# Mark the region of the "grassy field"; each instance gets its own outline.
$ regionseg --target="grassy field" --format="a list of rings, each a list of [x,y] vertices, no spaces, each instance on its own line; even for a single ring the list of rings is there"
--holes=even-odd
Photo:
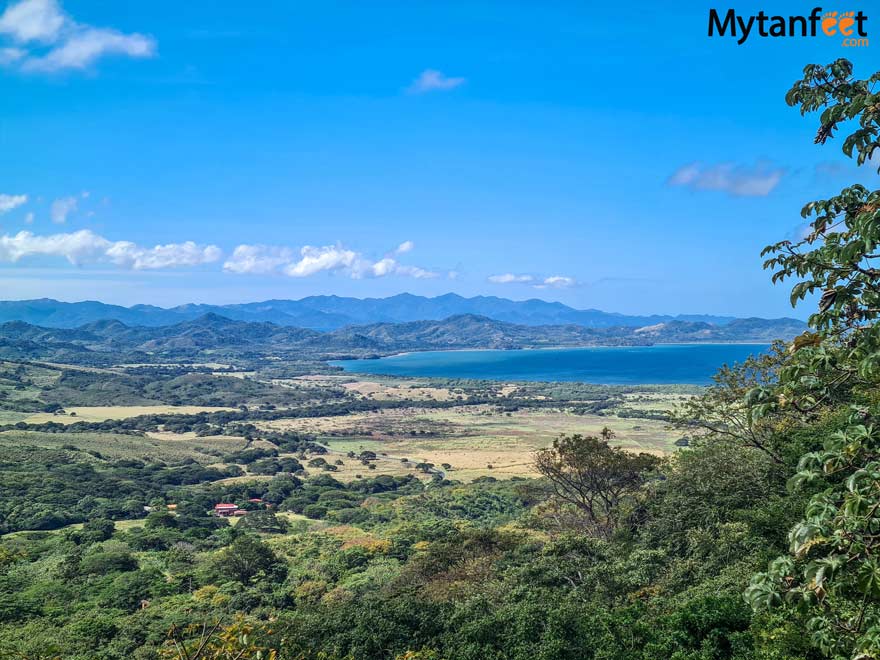
[[[442,468],[449,478],[468,481],[481,476],[533,476],[534,453],[562,434],[596,434],[607,425],[615,434],[615,444],[629,450],[663,454],[676,450],[675,441],[683,435],[660,420],[615,416],[612,409],[601,414],[577,414],[569,409],[581,410],[598,396],[590,387],[570,384],[499,383],[375,377],[364,378],[341,374],[272,379],[272,384],[303,389],[344,391],[360,399],[379,401],[408,401],[412,406],[335,416],[290,418],[256,423],[265,430],[290,430],[313,435],[329,449],[328,462],[342,461],[332,476],[345,481],[362,476],[382,474],[400,475],[414,474],[427,479],[431,476],[415,469],[416,463],[449,464],[452,469]],[[220,464],[220,457],[244,447],[245,439],[233,436],[196,437],[193,433],[147,433],[144,437],[105,433],[54,434],[19,430],[0,433],[0,446],[28,444],[46,447],[73,446],[103,458],[177,461],[191,458],[205,465]],[[70,406],[61,413],[0,412],[0,422],[57,423],[96,422],[154,414],[176,413],[185,414],[233,409],[199,406],[144,405],[140,406]],[[621,409],[658,413],[678,406],[693,394],[647,388],[643,391],[598,395],[612,396]],[[426,407],[428,401],[452,401],[475,394],[507,400],[559,401],[558,407],[523,408],[504,413],[495,405],[464,405],[447,408]],[[35,384],[56,377],[57,373],[42,367],[29,367],[30,386],[15,386],[12,364],[6,366],[8,384],[5,389],[8,397],[30,396]],[[367,450],[377,453],[374,470],[346,454]],[[308,468],[310,474],[324,474],[322,470]],[[260,478],[249,475],[235,480]],[[264,445],[258,439],[252,447]]]
[[[26,413],[11,411],[0,410],[0,424],[14,424],[18,422],[23,421],[31,415],[31,413]]]
[[[363,399],[380,401],[391,400],[399,401],[406,400],[417,402],[422,401],[447,401],[463,395],[462,391],[440,386],[428,379],[402,379],[380,376],[368,380],[358,379],[350,375],[313,375],[284,380],[272,381],[279,384],[294,384],[299,386],[324,387],[339,387]]]
[[[193,433],[178,434],[172,433],[150,433],[143,437],[131,435],[104,433],[48,433],[15,430],[0,433],[0,446],[15,446],[30,445],[49,448],[61,448],[73,446],[82,451],[95,453],[106,459],[127,459],[169,461],[180,461],[191,458],[205,465],[216,463],[221,455],[243,448],[245,443],[243,438],[232,436],[218,436],[198,437]]]
[[[422,401],[426,400],[447,401],[454,398],[455,395],[450,389],[410,383],[400,384],[392,384],[377,382],[357,381],[352,383],[346,383],[342,385],[346,390],[357,393],[367,399],[382,400],[399,400]]]
[[[377,472],[401,473],[401,458],[409,458],[411,463],[429,462],[439,466],[445,462],[451,465],[450,478],[470,480],[479,476],[529,476],[535,474],[532,465],[535,451],[548,445],[561,434],[596,434],[606,426],[615,432],[615,444],[630,450],[661,454],[675,451],[675,441],[682,436],[662,421],[597,415],[578,415],[557,411],[530,410],[499,414],[487,406],[462,406],[449,409],[428,409],[416,407],[331,417],[287,419],[263,423],[266,429],[290,429],[314,434],[335,453],[370,450],[380,456]],[[659,410],[669,408],[675,402],[655,397],[649,402]],[[350,470],[348,465],[340,469],[340,477],[345,477]],[[364,468],[358,463],[355,471]]]
[[[695,395],[689,394],[669,394],[649,392],[640,392],[638,393],[631,393],[623,395],[626,407],[637,410],[652,411],[666,411],[683,404]]]
[[[194,414],[202,412],[211,412],[235,410],[227,407],[190,406],[153,405],[151,406],[84,406],[67,407],[62,414],[44,413],[36,413],[25,417],[24,421],[33,424],[39,424],[51,421],[66,424],[74,423],[78,421],[97,422],[108,420],[124,419],[143,415],[158,414]]]

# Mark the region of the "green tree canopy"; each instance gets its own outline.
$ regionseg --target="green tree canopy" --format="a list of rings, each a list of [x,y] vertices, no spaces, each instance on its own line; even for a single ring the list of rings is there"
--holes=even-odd
[[[813,292],[821,292],[817,309],[809,321],[814,331],[797,338],[791,346],[791,358],[779,372],[779,382],[755,388],[748,397],[754,419],[789,409],[796,415],[818,420],[843,409],[845,419],[840,428],[828,433],[821,447],[802,456],[789,487],[813,492],[803,519],[789,532],[790,554],[774,560],[767,571],[755,577],[745,596],[756,609],[781,604],[801,610],[808,618],[813,641],[828,657],[864,660],[880,658],[880,429],[876,415],[880,344],[876,320],[880,314],[880,252],[880,192],[856,183],[828,199],[808,203],[802,213],[810,222],[805,238],[797,242],[783,241],[765,249],[775,283],[796,277],[791,296],[793,306]],[[851,62],[838,60],[827,66],[809,65],[787,95],[787,102],[805,114],[822,110],[816,142],[823,145],[840,129],[850,130],[843,142],[843,151],[860,165],[868,164],[880,146],[880,71],[863,80],[855,79]]]

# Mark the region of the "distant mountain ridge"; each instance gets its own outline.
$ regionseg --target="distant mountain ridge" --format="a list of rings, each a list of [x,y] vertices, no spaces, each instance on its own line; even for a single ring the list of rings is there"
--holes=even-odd
[[[626,315],[591,309],[579,310],[563,304],[536,299],[517,301],[491,296],[464,297],[451,293],[435,297],[426,297],[406,293],[384,298],[356,298],[333,296],[312,296],[296,300],[271,300],[250,303],[223,305],[189,304],[168,308],[149,305],[121,306],[92,301],[68,303],[50,299],[15,301],[0,301],[0,322],[19,321],[50,328],[76,328],[96,321],[117,320],[129,326],[159,327],[173,325],[212,313],[233,320],[252,322],[269,322],[279,325],[323,331],[333,331],[347,326],[380,323],[404,323],[416,321],[437,321],[459,315],[473,315],[525,326],[576,325],[588,328],[642,327],[674,322],[705,323],[720,327],[735,321],[735,317],[704,315]],[[774,319],[781,323],[802,323],[793,319]]]
[[[335,357],[373,357],[405,351],[462,349],[504,349],[595,346],[626,346],[692,342],[766,342],[793,337],[806,327],[800,322],[757,319],[739,319],[722,326],[702,322],[674,321],[636,328],[629,326],[590,328],[575,324],[531,326],[500,321],[472,314],[455,315],[439,321],[430,320],[350,326],[327,332],[263,322],[238,321],[211,313],[170,326],[129,326],[118,320],[97,321],[74,328],[47,328],[16,321],[0,324],[0,360],[45,360],[63,363],[108,364],[174,361],[261,360],[323,360]]]

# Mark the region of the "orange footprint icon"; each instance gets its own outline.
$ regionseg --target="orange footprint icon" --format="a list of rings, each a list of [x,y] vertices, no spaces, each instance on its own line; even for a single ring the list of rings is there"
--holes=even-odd
[[[838,28],[841,34],[845,36],[849,36],[853,34],[853,26],[855,23],[854,17],[855,12],[849,11],[841,14],[838,24]]]
[[[838,13],[836,12],[827,12],[824,16],[821,25],[825,34],[829,36],[835,34],[838,21],[837,17]]]

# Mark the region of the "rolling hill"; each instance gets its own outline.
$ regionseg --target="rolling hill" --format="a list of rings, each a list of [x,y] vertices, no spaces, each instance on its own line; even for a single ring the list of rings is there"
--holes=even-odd
[[[510,323],[472,314],[456,315],[437,321],[430,320],[353,325],[327,332],[272,323],[241,321],[211,313],[169,326],[130,326],[117,320],[103,320],[71,328],[49,328],[17,321],[0,324],[0,358],[16,360],[42,360],[96,364],[155,362],[181,360],[199,361],[272,359],[276,358],[321,360],[339,356],[370,357],[404,351],[458,349],[511,349],[522,348],[633,345],[686,342],[769,342],[778,338],[791,338],[806,328],[801,322],[789,320],[740,319],[721,326],[702,322],[674,321],[633,328],[626,326],[591,328],[574,324],[533,326]]]

